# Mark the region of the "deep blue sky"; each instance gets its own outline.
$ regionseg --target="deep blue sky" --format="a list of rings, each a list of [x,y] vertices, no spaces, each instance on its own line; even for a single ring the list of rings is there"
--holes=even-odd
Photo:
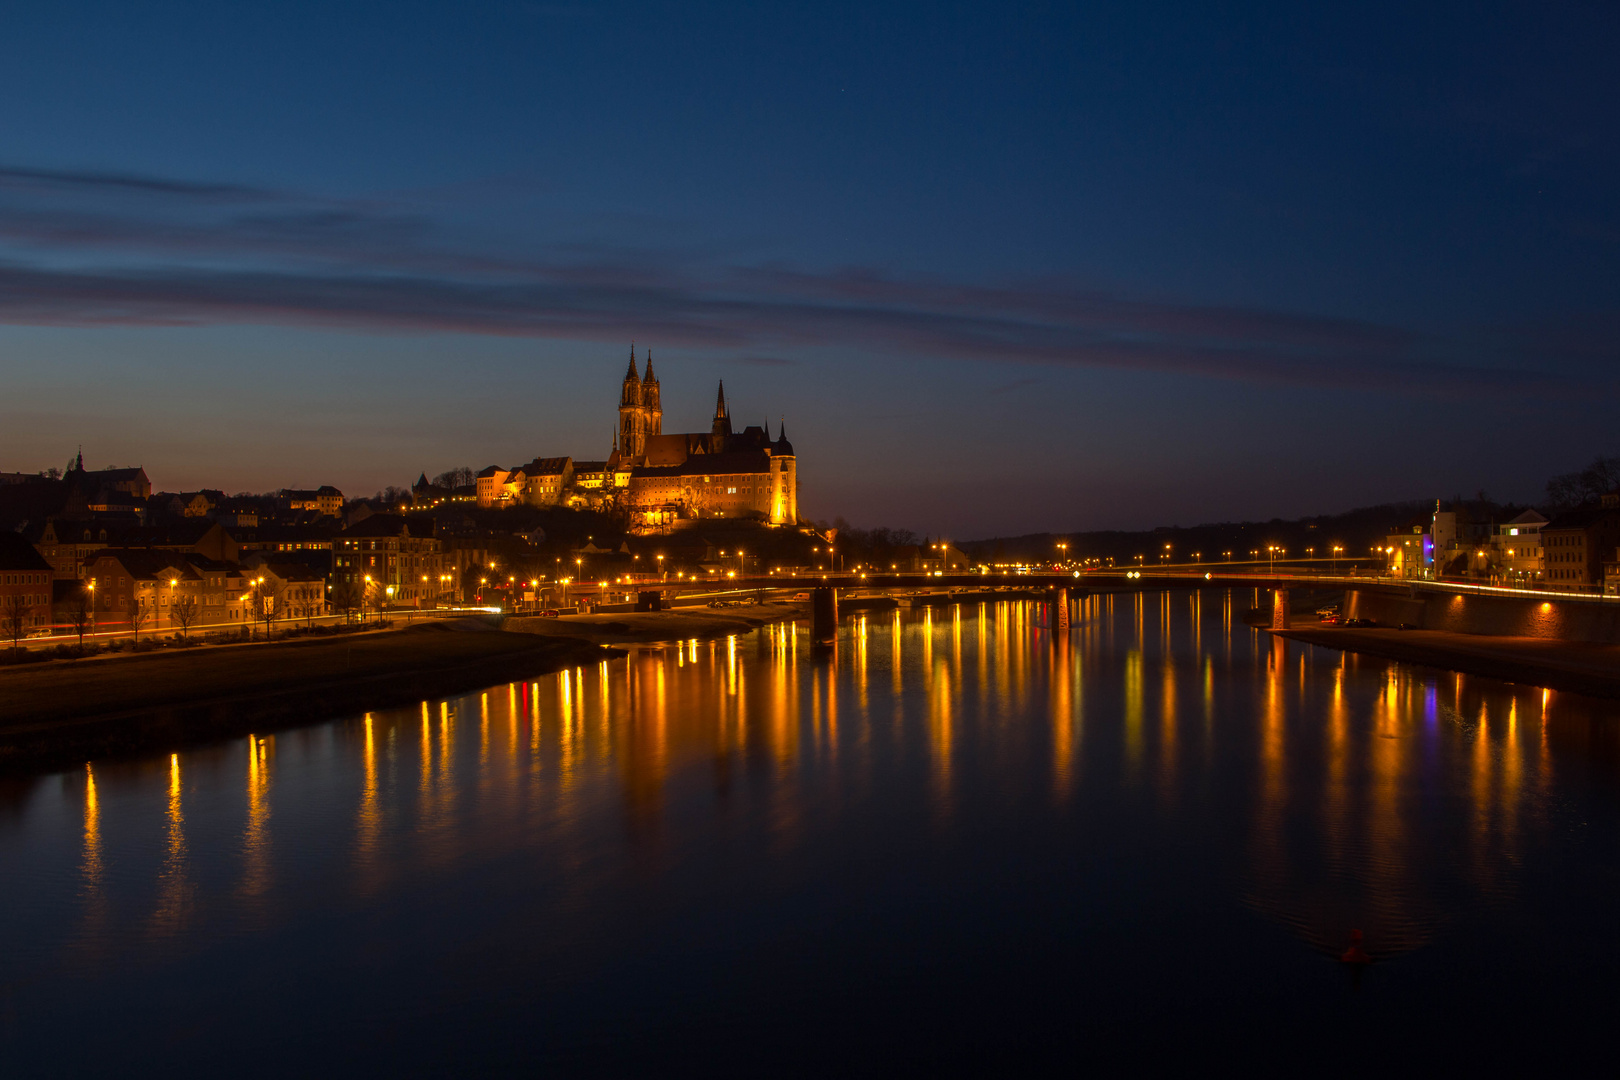
[[[1548,475],[1620,449],[1614,421],[1620,398],[1620,9],[1613,5],[946,5],[460,4],[0,5],[0,470],[59,466],[82,441],[90,464],[143,464],[161,489],[334,484],[358,494],[456,465],[514,464],[539,454],[605,455],[629,341],[654,348],[670,430],[703,430],[720,377],[741,420],[785,416],[801,458],[804,512],[962,536],[1293,515],[1461,492],[1534,499]]]

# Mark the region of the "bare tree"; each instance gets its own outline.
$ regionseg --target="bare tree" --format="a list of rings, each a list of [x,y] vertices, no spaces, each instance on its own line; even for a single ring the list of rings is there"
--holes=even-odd
[[[343,614],[347,623],[355,610],[360,606],[359,590],[353,582],[341,581],[332,587],[331,603],[334,610]]]
[[[265,622],[266,641],[270,640],[274,622],[285,615],[284,591],[283,584],[278,578],[256,578],[253,597],[254,613],[256,619]]]
[[[380,620],[383,613],[387,610],[390,598],[386,588],[381,582],[373,582],[369,593],[366,598],[368,603],[377,614]]]
[[[0,604],[0,628],[12,642],[14,654],[20,653],[20,640],[26,634],[29,627],[31,606],[23,596],[14,594],[3,597],[4,604]]]
[[[1614,492],[1620,485],[1620,457],[1597,457],[1585,468],[1579,471],[1555,476],[1547,483],[1548,506],[1555,511],[1566,510],[1597,502],[1605,495]]]
[[[138,642],[140,632],[151,618],[152,612],[151,608],[140,603],[141,596],[134,597],[135,604],[131,611],[130,618],[133,640]]]
[[[475,483],[476,475],[470,467],[463,466],[448,470],[435,477],[432,482],[436,486],[450,490],[471,486]]]
[[[179,628],[182,641],[186,641],[191,627],[197,623],[201,613],[201,607],[196,598],[190,595],[178,595],[172,598],[170,606],[170,615],[171,623]]]
[[[82,656],[84,649],[84,639],[87,633],[93,629],[95,618],[93,593],[81,582],[77,593],[74,597],[69,615],[69,620],[77,635],[78,641],[78,651]]]

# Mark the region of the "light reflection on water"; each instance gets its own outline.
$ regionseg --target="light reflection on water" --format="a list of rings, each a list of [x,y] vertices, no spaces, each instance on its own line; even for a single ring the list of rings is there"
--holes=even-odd
[[[109,1047],[152,1027],[203,1054],[249,1011],[289,1032],[262,1057],[265,1071],[296,1053],[335,1054],[335,1019],[376,1026],[391,1006],[460,1026],[434,1040],[406,1025],[381,1055],[412,1072],[452,1061],[548,1060],[606,1070],[646,1066],[657,1040],[570,1058],[633,1031],[686,1040],[633,1003],[657,1000],[660,1017],[752,1017],[790,1041],[832,1031],[880,1063],[910,1040],[955,1063],[984,1049],[962,1025],[987,1012],[1012,1031],[1062,1004],[1129,1031],[1144,972],[1166,980],[1215,933],[1230,979],[1186,1020],[1237,1033],[1264,1002],[1302,1031],[1336,1025],[1346,982],[1330,963],[1353,927],[1364,930],[1392,1011],[1405,995],[1467,1001],[1473,935],[1512,935],[1557,910],[1565,936],[1493,948],[1494,969],[1589,953],[1572,937],[1599,917],[1569,899],[1614,872],[1612,829],[1591,841],[1586,826],[1617,824],[1615,709],[1577,697],[1375,661],[1271,639],[1233,617],[1254,603],[1248,592],[1106,594],[1078,601],[1071,631],[1047,632],[1021,602],[853,614],[832,651],[812,650],[801,627],[778,625],[744,636],[633,649],[626,657],[440,701],[138,762],[111,762],[7,787],[0,836],[8,880],[0,915],[8,929],[1,1036],[21,1061],[60,1053],[88,1068],[114,1060]],[[871,1030],[827,1003],[868,986],[885,1020]],[[1072,1021],[1023,1044],[1056,1061],[1081,1053]],[[107,1049],[68,1035],[85,1009],[100,1010]],[[791,1020],[757,995],[765,987],[793,1006]],[[1077,968],[1110,988],[1086,990]],[[776,1064],[809,1068],[815,1053]]]

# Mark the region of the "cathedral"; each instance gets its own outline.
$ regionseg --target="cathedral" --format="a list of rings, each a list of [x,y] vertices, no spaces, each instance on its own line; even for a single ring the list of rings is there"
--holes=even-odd
[[[622,516],[630,532],[641,534],[668,532],[709,518],[752,520],[776,526],[797,525],[797,476],[795,455],[783,429],[773,441],[766,427],[750,426],[734,431],[721,383],[709,431],[664,435],[660,388],[648,350],[642,375],[632,348],[628,370],[622,382],[613,451],[606,461],[576,461],[571,458],[542,458],[508,471],[491,466],[477,476],[479,505],[562,505],[611,511]]]

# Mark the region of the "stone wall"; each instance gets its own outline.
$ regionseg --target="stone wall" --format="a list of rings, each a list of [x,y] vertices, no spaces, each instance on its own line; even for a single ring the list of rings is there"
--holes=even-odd
[[[1588,642],[1620,643],[1620,603],[1576,600],[1545,601],[1507,596],[1431,593],[1419,591],[1413,597],[1379,591],[1348,589],[1342,613],[1345,618],[1369,618],[1386,627],[1409,623],[1423,629],[1483,635],[1520,636]]]

